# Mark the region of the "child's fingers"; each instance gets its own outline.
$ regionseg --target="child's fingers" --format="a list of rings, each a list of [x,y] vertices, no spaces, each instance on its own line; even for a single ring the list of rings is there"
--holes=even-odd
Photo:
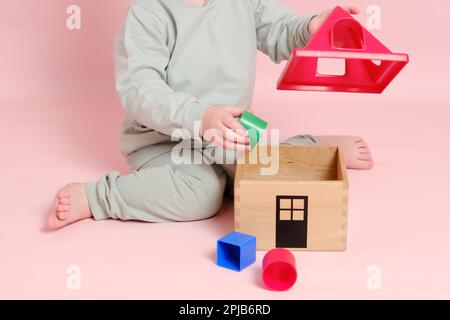
[[[245,135],[246,133],[245,128],[240,128],[235,131],[226,126],[223,122],[222,124],[219,125],[220,135],[223,140],[226,140],[230,142],[242,144],[248,144],[250,143],[250,139]],[[236,122],[236,121],[233,117],[232,119],[231,117],[232,121]]]
[[[224,148],[223,147],[224,143],[223,144],[223,139],[219,134],[215,134],[209,138],[209,141],[214,145],[218,147]]]
[[[231,130],[223,125],[222,124],[219,128],[220,133],[217,137],[217,142],[223,149],[228,150],[242,151],[251,150],[249,145],[250,141],[248,137],[243,136]]]
[[[223,149],[233,151],[245,151],[250,150],[250,146],[247,144],[242,144],[226,140],[225,140],[221,143],[223,143]]]
[[[351,14],[354,14],[355,15],[360,13],[360,9],[356,7],[352,6],[347,6],[343,7],[345,11],[346,11]]]
[[[243,108],[237,107],[225,107],[225,111],[226,109],[233,117],[237,117],[241,115],[245,110]]]
[[[231,141],[224,139],[220,134],[216,134],[218,135],[214,135],[211,139],[211,142],[216,146],[221,148],[225,150],[240,151],[245,151],[250,150],[250,146],[245,144],[242,144]]]
[[[232,142],[236,142],[242,144],[248,144],[250,143],[250,139],[248,137],[244,136],[244,133],[242,132],[238,132],[242,130],[240,130],[237,132],[234,131],[228,128],[225,128],[225,136],[224,134],[225,140],[227,140]]]
[[[222,136],[223,136],[222,132],[225,131],[221,128],[211,128],[209,129],[204,131],[203,135],[203,139],[206,141],[210,141],[212,142],[218,139],[223,139]]]
[[[242,152],[246,151],[250,151],[250,147],[249,145],[239,144],[235,144],[233,145],[231,150],[239,151]]]
[[[247,135],[247,131],[246,128],[241,125],[239,121],[238,121],[232,116],[226,117],[224,117],[223,122],[224,126],[240,134],[245,137]]]

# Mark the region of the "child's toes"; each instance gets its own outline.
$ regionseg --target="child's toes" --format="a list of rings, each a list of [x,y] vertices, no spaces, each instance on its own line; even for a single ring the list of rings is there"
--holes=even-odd
[[[372,160],[361,160],[360,162],[360,166],[362,170],[369,170],[373,168],[374,166],[374,161]]]
[[[61,220],[66,220],[68,218],[69,214],[67,211],[58,211],[57,214],[58,219]]]
[[[71,198],[65,197],[61,197],[63,198],[58,199],[58,203],[62,205],[70,205],[71,203]]]
[[[57,212],[65,212],[69,210],[70,208],[70,206],[68,205],[58,204],[56,208]]]
[[[359,148],[358,151],[359,154],[371,154],[371,153],[370,149],[363,147],[365,148]]]
[[[59,191],[57,194],[57,196],[59,199],[64,198],[70,198],[70,194],[68,192],[64,191]]]
[[[355,145],[359,148],[368,148],[368,144],[363,140],[358,140],[360,141],[355,142]]]
[[[360,153],[358,157],[359,160],[364,160],[369,161],[367,160],[372,160],[372,158],[371,154],[365,153]]]

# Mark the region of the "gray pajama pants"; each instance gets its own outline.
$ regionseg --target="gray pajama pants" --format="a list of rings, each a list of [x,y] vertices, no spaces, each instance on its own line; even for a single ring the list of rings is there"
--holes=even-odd
[[[137,220],[151,222],[189,221],[205,219],[214,215],[220,209],[227,184],[231,187],[233,179],[234,165],[229,166],[216,164],[175,164],[171,159],[171,151],[153,158],[138,168],[132,168],[134,171],[126,175],[121,175],[117,172],[108,173],[101,180],[94,182],[87,182],[86,187],[86,193],[93,216],[97,221],[110,218],[125,220]],[[312,145],[317,143],[313,137],[306,135],[290,138],[282,144],[303,145]],[[201,150],[194,149],[191,151],[201,153]]]

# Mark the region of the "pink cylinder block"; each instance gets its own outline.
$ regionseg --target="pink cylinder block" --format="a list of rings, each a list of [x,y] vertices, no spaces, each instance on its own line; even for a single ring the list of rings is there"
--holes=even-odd
[[[279,291],[284,291],[290,289],[295,283],[297,279],[296,261],[294,255],[289,250],[278,248],[267,252],[263,259],[262,280],[266,287],[272,290]]]

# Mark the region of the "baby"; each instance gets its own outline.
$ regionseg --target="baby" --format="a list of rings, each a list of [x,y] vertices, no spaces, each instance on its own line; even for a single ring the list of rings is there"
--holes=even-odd
[[[115,41],[115,58],[117,89],[127,115],[121,131],[122,152],[134,172],[127,175],[111,172],[94,182],[68,184],[57,192],[53,209],[48,218],[48,225],[52,230],[85,218],[133,220],[152,222],[189,221],[210,218],[220,209],[227,183],[232,184],[233,168],[213,161],[191,164],[172,161],[172,150],[178,144],[170,138],[175,131],[181,132],[184,141],[212,141],[216,148],[237,151],[249,150],[249,140],[244,129],[236,119],[251,106],[254,83],[257,48],[277,63],[289,58],[294,48],[304,47],[311,37],[321,26],[332,11],[328,10],[316,15],[298,16],[275,0],[135,0],[129,9],[124,24]],[[320,136],[300,135],[287,140],[287,144],[316,144],[338,146],[344,151],[347,167],[351,169],[371,169],[373,163],[368,145],[361,138],[344,136]],[[206,133],[211,130],[217,132],[213,139],[208,139]],[[350,14],[358,14],[357,8],[345,7]],[[192,148],[192,153],[201,153],[206,147]]]

